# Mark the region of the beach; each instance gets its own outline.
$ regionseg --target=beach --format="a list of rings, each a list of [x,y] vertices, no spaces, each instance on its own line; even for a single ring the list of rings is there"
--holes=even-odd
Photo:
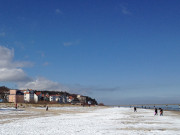
[[[88,135],[92,134],[97,135],[149,135],[155,134],[162,135],[180,135],[180,111],[164,111],[164,116],[154,116],[154,110],[150,109],[143,109],[137,108],[137,112],[134,112],[133,108],[103,107],[94,107],[68,106],[66,107],[49,107],[48,111],[45,110],[45,107],[34,107],[14,109],[15,108],[0,108],[0,134],[5,135],[35,135],[33,134],[40,135],[60,134],[65,135]]]

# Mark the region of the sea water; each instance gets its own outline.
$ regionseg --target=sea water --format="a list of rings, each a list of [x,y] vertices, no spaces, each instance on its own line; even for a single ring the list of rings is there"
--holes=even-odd
[[[145,105],[143,106],[137,106],[137,108],[151,109],[158,108],[156,109],[162,108],[164,110],[169,110],[180,111],[180,105]]]

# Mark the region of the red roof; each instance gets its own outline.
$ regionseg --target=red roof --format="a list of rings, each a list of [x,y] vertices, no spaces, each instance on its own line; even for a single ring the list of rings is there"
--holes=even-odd
[[[36,92],[37,97],[38,96],[41,95],[41,92]]]
[[[71,96],[69,96],[69,99],[75,99]]]

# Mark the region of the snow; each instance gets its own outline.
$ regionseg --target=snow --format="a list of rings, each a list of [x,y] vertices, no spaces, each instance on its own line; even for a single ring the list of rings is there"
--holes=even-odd
[[[115,107],[109,108],[103,108],[95,109],[92,107],[63,107],[59,108],[48,108],[55,110],[78,110],[78,113],[66,113],[60,114],[56,116],[48,115],[40,117],[34,118],[26,118],[14,121],[8,123],[0,124],[0,134],[3,135],[27,135],[25,134],[32,135],[45,135],[43,134],[50,135],[58,134],[67,135],[150,135],[154,134],[163,135],[180,135],[180,119],[179,114],[174,114],[170,112],[164,112],[164,116],[154,116],[154,111],[146,109],[138,109],[138,112],[133,112],[133,108],[119,108]],[[15,113],[22,113],[22,110]],[[1,109],[0,113],[2,113]],[[5,111],[9,113],[11,112]]]

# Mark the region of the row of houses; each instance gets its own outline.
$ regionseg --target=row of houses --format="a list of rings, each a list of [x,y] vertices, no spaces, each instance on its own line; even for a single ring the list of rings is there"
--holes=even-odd
[[[80,104],[86,104],[90,101],[93,104],[97,104],[96,100],[94,99],[89,98],[91,97],[81,95],[71,94],[67,93],[67,92],[49,91],[39,91],[27,89],[28,90],[18,90],[12,89],[8,91],[10,92],[9,93],[8,102],[19,103],[35,103],[46,102],[59,103],[63,103]]]

